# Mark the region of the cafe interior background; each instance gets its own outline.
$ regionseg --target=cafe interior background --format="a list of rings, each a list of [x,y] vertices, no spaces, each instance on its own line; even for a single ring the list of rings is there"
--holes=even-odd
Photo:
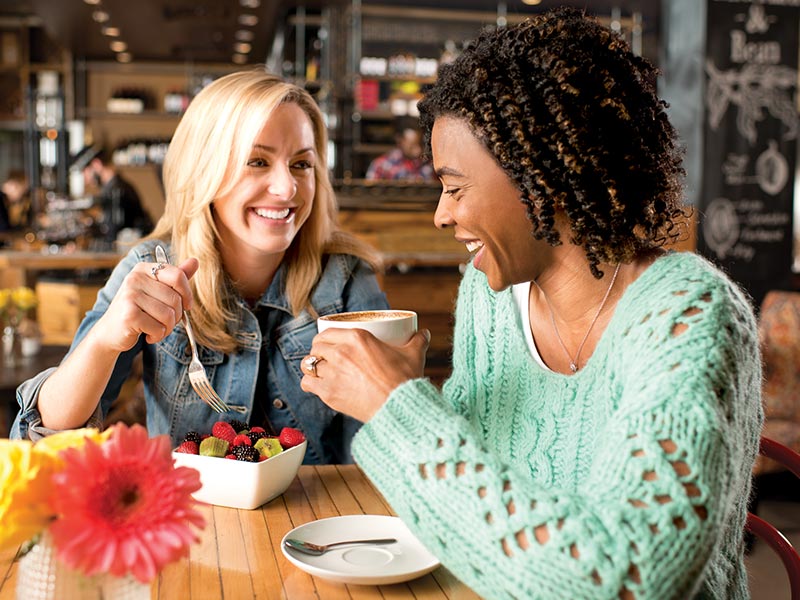
[[[163,211],[160,165],[170,137],[192,95],[217,76],[261,64],[311,91],[327,118],[330,135],[330,167],[341,208],[341,223],[380,249],[386,265],[380,279],[392,305],[419,311],[420,325],[434,332],[427,369],[433,380],[447,377],[453,302],[468,253],[449,236],[437,233],[431,222],[440,186],[410,182],[373,182],[363,179],[370,160],[393,147],[393,119],[416,115],[416,102],[435,77],[438,64],[454,54],[484,26],[503,26],[555,5],[582,6],[625,36],[635,50],[658,65],[663,74],[658,86],[686,148],[687,202],[695,209],[678,250],[701,252],[725,269],[750,292],[766,330],[775,359],[792,365],[777,384],[785,393],[769,417],[780,421],[790,443],[800,447],[800,357],[800,179],[798,175],[798,57],[800,46],[800,1],[683,0],[187,0],[0,0],[0,183],[15,171],[23,171],[30,186],[30,216],[20,227],[0,234],[0,289],[28,286],[36,293],[36,307],[28,313],[35,339],[20,356],[4,339],[1,434],[5,436],[15,409],[13,390],[19,381],[58,361],[108,273],[134,238],[125,234],[110,242],[95,236],[91,214],[96,190],[86,189],[81,171],[88,148],[108,150],[119,172],[133,184],[153,221]],[[128,385],[113,416],[130,422],[141,420],[140,386],[135,377]],[[786,527],[800,530],[800,516],[793,503],[780,504],[791,484],[783,477],[762,487],[776,490]],[[774,558],[763,559],[761,580],[782,586],[780,568],[772,575]]]

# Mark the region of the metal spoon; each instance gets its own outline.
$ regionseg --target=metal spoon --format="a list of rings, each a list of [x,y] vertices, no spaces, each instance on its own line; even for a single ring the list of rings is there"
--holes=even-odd
[[[284,542],[285,547],[290,548],[309,555],[318,556],[323,554],[333,547],[342,545],[359,544],[364,544],[379,545],[395,543],[397,540],[393,538],[371,539],[344,541],[337,542],[321,545],[293,538],[287,538]]]

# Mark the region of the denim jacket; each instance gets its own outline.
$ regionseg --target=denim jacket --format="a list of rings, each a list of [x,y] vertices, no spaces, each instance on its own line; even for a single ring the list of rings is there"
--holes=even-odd
[[[241,349],[229,355],[199,346],[199,356],[217,393],[231,406],[244,406],[246,413],[218,414],[203,402],[191,387],[188,376],[190,353],[185,329],[180,322],[167,337],[155,344],[148,344],[142,335],[134,347],[120,355],[98,407],[87,425],[97,426],[108,411],[130,373],[135,355],[143,354],[143,379],[149,435],[169,434],[175,447],[187,431],[210,432],[215,421],[237,419],[248,422],[256,402],[262,402],[268,418],[276,431],[287,425],[302,430],[308,441],[305,464],[351,463],[350,443],[361,423],[329,408],[315,396],[301,390],[301,359],[308,354],[317,329],[315,319],[306,309],[297,317],[293,316],[283,291],[284,271],[282,266],[258,303],[267,313],[264,338],[256,317],[243,300],[238,301],[238,322],[232,329]],[[311,303],[319,315],[349,311],[387,308],[388,304],[372,270],[355,256],[331,254],[324,265],[321,277],[312,294]],[[85,316],[72,343],[71,352],[107,309],[126,276],[138,262],[154,262],[155,241],[146,241],[136,247],[119,263],[98,295],[95,305]],[[16,395],[20,410],[12,427],[11,437],[36,439],[54,432],[42,426],[37,406],[39,389],[54,368],[45,371],[20,385]],[[254,399],[259,368],[268,368],[267,399]],[[267,345],[266,353],[261,352],[262,343]],[[268,357],[260,364],[262,354]]]

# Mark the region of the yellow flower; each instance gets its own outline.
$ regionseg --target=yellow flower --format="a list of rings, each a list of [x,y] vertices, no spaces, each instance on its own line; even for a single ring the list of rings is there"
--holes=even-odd
[[[35,307],[37,303],[36,293],[30,287],[21,286],[11,290],[11,299],[13,304],[22,311],[26,311]]]
[[[57,455],[64,450],[68,448],[80,448],[85,442],[88,439],[98,444],[105,442],[110,436],[113,430],[110,428],[102,432],[95,428],[84,428],[73,430],[64,430],[44,438],[37,442],[34,447],[35,452],[60,461]]]
[[[44,462],[50,460],[46,455],[34,452],[32,443],[25,441],[13,441],[0,439],[0,549],[13,548],[41,532],[51,520],[52,516],[48,504],[48,496],[51,488],[49,478],[38,477]]]
[[[112,428],[102,432],[92,428],[59,432],[41,440],[34,445],[28,441],[13,441],[0,439],[0,549],[15,547],[41,532],[53,519],[49,496],[52,490],[51,476],[64,467],[60,453],[67,448],[83,446],[87,439],[101,444],[111,436]]]

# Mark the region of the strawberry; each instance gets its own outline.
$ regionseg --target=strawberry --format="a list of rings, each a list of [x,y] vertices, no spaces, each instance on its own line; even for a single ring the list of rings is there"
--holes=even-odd
[[[250,432],[253,433],[265,433],[265,429],[261,427],[255,426],[250,428]]]
[[[226,441],[232,443],[237,434],[233,427],[228,422],[218,421],[212,426],[212,436]]]
[[[281,446],[286,449],[299,445],[306,439],[303,433],[296,429],[289,427],[284,427],[281,431],[278,438]]]
[[[199,447],[196,441],[184,441],[176,448],[175,452],[199,455]]]
[[[234,446],[244,445],[251,446],[252,442],[249,436],[244,434],[239,434],[234,437],[232,444]]]

